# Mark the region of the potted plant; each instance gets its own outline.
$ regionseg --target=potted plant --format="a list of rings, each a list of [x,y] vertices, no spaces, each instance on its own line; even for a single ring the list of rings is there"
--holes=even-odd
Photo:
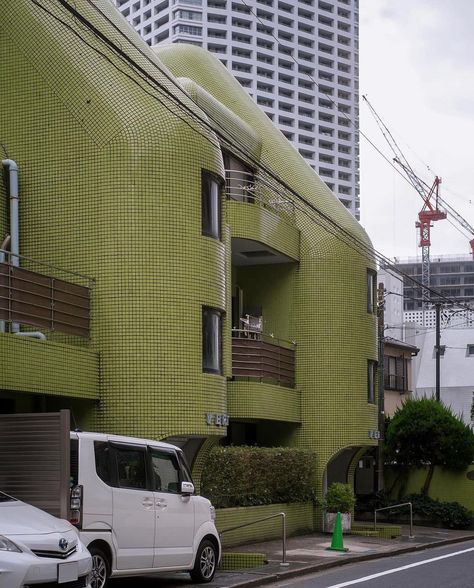
[[[338,483],[332,483],[328,489],[324,499],[323,504],[325,511],[325,532],[333,532],[336,515],[339,511],[341,514],[343,532],[350,532],[351,528],[351,513],[354,508],[356,500],[353,488],[350,484]]]

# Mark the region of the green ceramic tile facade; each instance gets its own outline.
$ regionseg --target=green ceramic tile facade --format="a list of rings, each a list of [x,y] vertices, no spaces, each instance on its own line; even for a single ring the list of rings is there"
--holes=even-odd
[[[351,535],[379,537],[387,539],[394,539],[400,537],[402,534],[402,530],[400,526],[396,525],[379,525],[374,529],[373,524],[352,523],[351,528]]]
[[[461,472],[449,471],[436,466],[431,482],[429,492],[430,497],[437,500],[451,502],[453,501],[458,502],[464,506],[474,514],[474,463],[465,470]],[[426,478],[427,470],[423,468],[412,470],[404,487],[403,494],[420,493]],[[390,469],[385,469],[386,486],[390,488],[393,483],[393,473]],[[394,489],[398,492],[398,486]]]
[[[206,425],[205,412],[226,412],[226,377],[202,373],[201,338],[203,304],[226,310],[226,244],[201,235],[201,168],[222,176],[222,158],[215,138],[188,117],[178,118],[179,111],[161,90],[154,88],[92,32],[80,27],[72,14],[56,3],[44,8],[24,0],[13,3],[2,2],[1,49],[3,87],[1,141],[9,155],[20,166],[22,254],[95,277],[90,349],[101,352],[100,409],[95,416],[95,427],[106,431],[157,438],[180,434],[223,435],[224,428]],[[97,28],[120,45],[127,55],[167,87],[171,85],[147,45],[131,32],[110,1],[96,3],[70,2]],[[175,90],[176,95],[191,104],[183,92]]]
[[[291,333],[290,322],[293,312],[294,288],[296,283],[297,263],[287,263],[262,266],[242,266],[234,268],[234,282],[244,291],[244,312],[247,305],[253,308],[261,308],[263,320],[264,333],[273,334],[276,343],[280,338],[283,342],[290,342]]]
[[[312,521],[313,509],[313,503],[283,503],[270,505],[221,509],[216,509],[216,524],[218,531],[222,533],[221,538],[224,547],[265,540],[282,538],[282,517],[277,517],[241,528],[233,531],[223,533],[227,529],[253,522],[266,517],[276,515],[281,512],[285,512],[286,520],[287,536],[313,531]]]
[[[47,375],[55,394],[68,396],[73,388],[76,399],[100,396],[99,409],[91,408],[85,421],[97,429],[149,438],[177,436],[223,437],[226,428],[206,424],[205,413],[228,413],[261,420],[260,436],[274,422],[266,443],[309,447],[317,452],[318,494],[321,490],[325,466],[342,448],[374,445],[367,432],[377,428],[376,406],[367,403],[367,359],[376,359],[375,317],[366,311],[366,270],[375,267],[374,260],[349,247],[315,211],[315,207],[370,249],[370,241],[357,223],[215,57],[193,46],[175,45],[153,52],[125,22],[108,0],[71,0],[68,5],[0,0],[0,58],[2,78],[0,140],[5,155],[15,160],[20,168],[21,214],[21,253],[94,278],[91,338],[80,343],[87,353],[100,355],[100,378],[93,380],[90,364],[82,365],[74,353],[64,351],[65,373],[70,362],[79,385]],[[280,338],[296,342],[296,389],[274,389],[266,384],[226,382],[231,375],[231,285],[237,281],[244,284],[249,301],[262,305],[266,330]],[[201,235],[201,169],[225,177],[220,144],[235,151],[236,157],[255,159],[286,183],[285,194],[299,193],[307,203],[294,198],[291,215],[236,202],[222,202],[224,224],[220,241]],[[202,305],[224,310],[223,375],[209,375],[202,372]],[[231,267],[231,238],[240,237],[264,243],[296,261],[281,266]],[[37,356],[25,347],[13,357],[17,368]],[[104,37],[78,23],[74,9],[87,19]],[[7,230],[5,207],[0,207],[0,239]],[[57,351],[45,360],[55,374]],[[31,389],[27,379],[17,385],[25,394]],[[190,112],[212,123],[215,132]],[[199,478],[200,455],[194,467]],[[176,106],[177,97],[189,110]]]
[[[197,48],[186,45],[175,45],[155,49],[157,55],[176,76],[192,79],[254,129],[262,139],[261,162],[308,202],[304,204],[296,200],[295,227],[300,231],[300,252],[291,294],[281,307],[286,309],[289,322],[288,338],[297,342],[296,365],[296,388],[301,391],[302,424],[295,430],[291,443],[316,449],[318,474],[321,481],[326,464],[344,447],[374,445],[369,438],[369,430],[377,429],[377,406],[367,403],[367,359],[376,360],[375,315],[367,313],[366,268],[375,268],[374,260],[366,257],[335,236],[330,224],[315,213],[314,208],[322,211],[351,235],[371,247],[365,232],[241,88],[239,84],[216,58]],[[262,237],[259,226],[252,237],[257,240]],[[234,230],[243,228],[236,223]],[[321,494],[322,486],[316,489]],[[250,230],[247,237],[252,239]]]
[[[238,136],[239,143],[245,146],[245,152],[254,159],[260,159],[262,143],[261,139],[251,126],[246,123],[229,109],[189,78],[179,78],[179,82],[181,86],[192,98],[198,106],[208,112],[210,117],[209,121],[214,121],[214,127],[222,133],[231,141]]]
[[[40,340],[0,333],[0,355],[2,359],[0,366],[0,389],[46,395],[59,395],[94,400],[99,400],[99,358],[96,352],[53,342]]]
[[[266,555],[262,553],[254,553],[244,552],[240,553],[236,552],[228,552],[222,554],[222,558],[219,565],[220,569],[229,571],[232,570],[239,570],[248,568],[261,567],[266,564]]]
[[[299,390],[262,382],[243,381],[228,382],[228,410],[231,417],[238,419],[258,419],[274,421],[301,423],[301,395]]]
[[[295,225],[271,211],[256,205],[249,203],[232,201],[228,201],[226,206],[227,212],[227,221],[231,229],[233,237],[256,240],[295,260],[299,259],[300,244],[299,241],[299,232]]]

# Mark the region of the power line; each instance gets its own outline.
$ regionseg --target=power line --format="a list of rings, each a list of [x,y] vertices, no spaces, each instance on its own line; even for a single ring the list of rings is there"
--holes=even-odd
[[[56,0],[74,19],[78,21],[103,44],[131,67],[136,74],[163,97],[163,93],[178,109],[185,112],[200,126],[205,128],[218,137],[221,142],[239,152],[245,161],[250,161],[255,165],[256,169],[264,171],[272,181],[276,183],[275,189],[277,193],[283,188],[284,192],[290,194],[295,205],[300,211],[326,231],[366,258],[371,262],[375,259],[393,271],[402,275],[416,284],[422,286],[418,281],[402,272],[385,256],[370,246],[339,224],[310,201],[297,192],[269,168],[265,164],[250,157],[244,149],[229,138],[219,123],[213,119],[211,115],[207,114],[208,118],[214,122],[214,127],[207,120],[199,115],[135,61],[96,27],[74,7],[69,5],[66,0]],[[112,26],[162,74],[176,87],[186,100],[193,103],[200,108],[184,90],[146,54],[132,43],[125,33],[118,28],[91,0],[87,0],[90,6],[99,12],[102,18]],[[52,13],[37,0],[29,0],[66,27],[77,36],[93,50],[99,54],[122,73],[132,80],[145,92],[155,99],[159,98],[148,91],[127,73],[120,69],[110,58],[86,41],[74,28]],[[215,146],[208,135],[193,127],[188,121],[172,110],[161,99],[160,103],[171,113],[176,116],[206,140]],[[429,291],[438,298],[452,303],[451,299],[440,293],[430,288]],[[301,207],[302,203],[309,211]],[[317,219],[311,215],[317,215]],[[350,118],[343,114],[352,122]]]

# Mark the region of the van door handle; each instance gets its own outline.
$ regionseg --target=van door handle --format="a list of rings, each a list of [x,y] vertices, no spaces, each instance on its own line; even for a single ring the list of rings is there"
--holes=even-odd
[[[166,500],[160,499],[156,499],[155,504],[157,507],[166,508],[167,504]]]
[[[152,499],[148,497],[147,497],[142,501],[142,505],[145,509],[149,509],[153,507],[153,503],[154,504]]]

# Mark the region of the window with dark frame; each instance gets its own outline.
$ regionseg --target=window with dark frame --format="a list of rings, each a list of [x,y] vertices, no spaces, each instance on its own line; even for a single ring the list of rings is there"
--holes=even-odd
[[[218,176],[202,169],[202,234],[220,240],[221,238],[221,181]]]
[[[384,385],[386,389],[395,390],[402,392],[406,392],[408,389],[407,374],[407,360],[403,355],[399,356],[392,356],[386,355],[384,358]]]
[[[376,310],[376,271],[368,269],[367,272],[367,312],[373,314]]]
[[[368,403],[375,404],[375,392],[376,370],[376,366],[377,366],[376,362],[372,360],[368,360],[367,365],[367,399]]]
[[[222,374],[222,311],[208,307],[203,307],[202,312],[202,363],[204,372],[216,374]]]

